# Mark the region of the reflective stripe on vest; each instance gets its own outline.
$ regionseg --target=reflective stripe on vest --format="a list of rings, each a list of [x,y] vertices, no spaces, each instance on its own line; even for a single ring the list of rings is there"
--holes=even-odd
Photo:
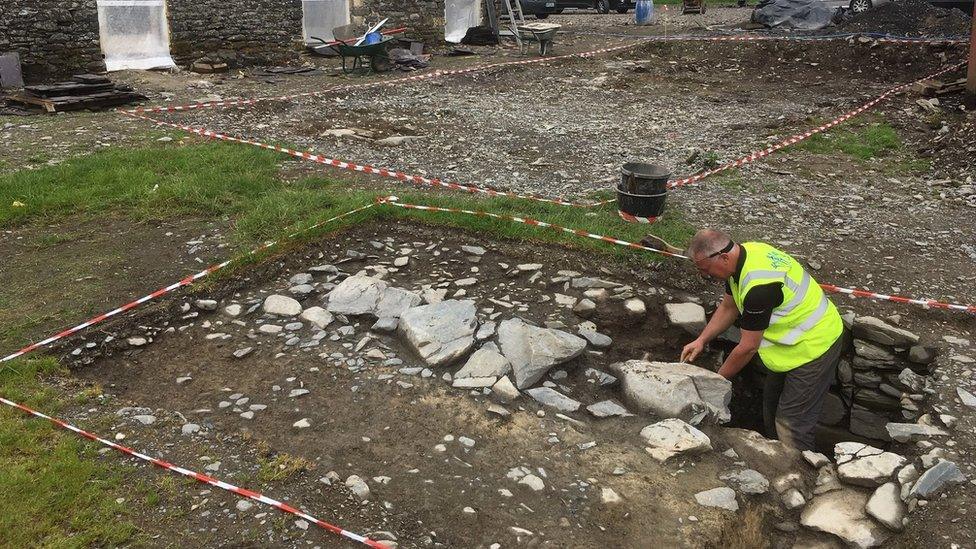
[[[782,283],[783,303],[774,309],[768,327],[764,331],[759,353],[763,361],[770,370],[781,372],[788,371],[816,359],[826,352],[843,330],[843,324],[836,309],[810,274],[794,259],[784,252],[763,243],[742,243],[746,256],[738,284],[731,277],[729,282],[736,305],[741,314],[745,297],[752,288],[765,284]]]

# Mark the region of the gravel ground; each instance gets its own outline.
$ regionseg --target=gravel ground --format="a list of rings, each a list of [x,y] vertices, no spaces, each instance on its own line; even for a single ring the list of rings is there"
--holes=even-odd
[[[855,41],[808,44],[693,44],[644,46],[631,54],[503,70],[322,99],[266,103],[252,110],[207,110],[165,118],[260,139],[308,147],[326,155],[520,191],[577,196],[608,188],[623,161],[633,159],[664,163],[681,176],[703,169],[707,160],[726,161],[836,116],[893,86],[913,80],[958,57],[957,52],[940,48],[880,45]],[[671,193],[668,210],[694,224],[728,229],[739,239],[766,239],[805,260],[819,281],[971,303],[976,302],[976,197],[972,170],[974,118],[951,96],[924,107],[913,92],[896,97],[851,126],[885,122],[894,129],[904,146],[866,161],[835,151],[786,150],[734,173]],[[85,374],[88,380],[102,382],[109,396],[102,411],[73,410],[72,418],[126,433],[133,442],[202,469],[218,460],[231,480],[250,480],[274,452],[245,452],[253,434],[236,419],[215,421],[210,437],[195,445],[184,444],[178,415],[216,404],[229,385],[261,382],[264,388],[288,374],[302,380],[317,364],[287,361],[276,371],[257,365],[246,373],[208,368],[225,349],[189,346],[176,336],[147,351],[117,356]],[[455,525],[478,527],[468,512],[458,519],[434,509],[413,509],[406,490],[369,482],[397,497],[392,510],[378,501],[362,506],[344,487],[317,482],[331,466],[351,474],[356,469],[305,439],[289,440],[271,423],[258,432],[295,455],[313,447],[324,464],[273,487],[273,494],[330,511],[334,520],[362,530],[376,524],[396,530],[404,541],[423,543],[430,524],[456,547],[466,541],[446,537]],[[335,540],[311,537],[301,525],[237,506],[235,499],[193,486],[144,519],[145,527],[165,539],[200,536],[199,546],[232,543],[308,546]],[[969,358],[974,354],[972,318],[956,314],[836,298],[842,306],[901,320],[928,340],[945,343],[936,400],[941,410],[961,418],[945,451],[972,476],[973,412],[957,402],[956,387],[976,384]],[[4,120],[2,157],[13,167],[57,162],[99,144],[150,145],[160,134],[110,113]],[[528,495],[521,503],[539,507],[545,538],[569,543],[575,530],[559,519],[561,509],[580,510],[592,545],[607,544],[598,528],[624,523],[639,535],[696,545],[715,540],[724,522],[719,512],[699,513],[709,528],[690,526],[687,507],[621,516],[557,503],[562,491],[547,499]],[[156,100],[269,95],[327,87],[338,81],[331,76],[279,78],[132,74]],[[921,546],[973,545],[967,518],[974,490],[969,484],[919,510],[904,541]],[[511,465],[540,465],[548,456],[542,436],[556,436],[575,457],[578,433],[549,417],[517,432],[531,460],[512,460]],[[369,479],[395,471],[389,448],[375,450],[359,437],[380,438],[394,416],[378,415],[354,420],[377,433],[337,429],[350,456],[375,451],[388,459],[363,473]],[[416,401],[437,410],[443,422],[454,420],[445,410],[475,411],[435,391],[418,395],[398,386],[399,404],[426,418]],[[437,490],[498,489],[469,472],[456,477],[433,458],[423,464]],[[592,32],[638,31],[621,16],[562,15],[552,20]],[[682,19],[675,26],[690,31],[735,24],[749,11],[730,9]],[[149,405],[162,420],[156,428],[146,430],[115,414],[119,404]],[[422,455],[454,428],[417,432],[406,444]],[[581,51],[612,39],[566,34],[565,51]],[[626,491],[675,473],[653,470],[630,485],[605,477],[599,481]],[[714,296],[670,271],[658,285],[692,289],[706,301]],[[559,470],[555,483],[568,490],[581,486],[573,472]],[[505,444],[476,437],[488,457],[505,454]],[[347,375],[331,380],[353,395],[364,382]],[[330,174],[318,165],[285,160],[287,169]],[[175,381],[192,368],[194,378],[213,382],[200,388]],[[504,250],[509,262],[535,260],[520,249]],[[172,379],[161,390],[152,367],[166,368]],[[513,507],[482,516],[536,516]],[[437,68],[471,62],[437,57]],[[369,388],[371,399],[386,398],[380,384]],[[510,529],[495,539],[514,542],[519,535]],[[500,470],[494,461],[481,465],[495,477]],[[148,372],[123,368],[136,362],[149,366]],[[500,50],[491,61],[512,57],[512,50]],[[709,461],[704,469],[711,479],[717,463]],[[368,187],[374,179],[360,178],[352,184]],[[377,236],[363,233],[354,248]],[[28,159],[25,152],[44,151],[46,156]],[[488,546],[489,532],[478,540]],[[469,455],[456,447],[459,460]],[[335,130],[353,130],[339,138]]]

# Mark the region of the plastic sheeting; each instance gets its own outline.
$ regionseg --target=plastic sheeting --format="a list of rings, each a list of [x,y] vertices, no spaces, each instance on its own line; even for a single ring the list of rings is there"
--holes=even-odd
[[[453,43],[460,43],[466,34],[469,28],[479,26],[481,22],[481,4],[480,0],[445,0],[445,41]]]
[[[169,34],[165,0],[97,0],[97,8],[101,49],[105,57],[105,63],[108,71],[131,69],[141,70],[176,66],[169,53]]]
[[[824,28],[832,24],[832,19],[835,10],[827,6],[821,0],[761,0],[754,11],[751,18],[753,22],[769,27],[783,27],[801,30],[816,30]]]
[[[329,41],[334,40],[333,29],[351,23],[349,0],[302,0],[303,14],[303,37],[306,45],[320,44],[320,42],[311,38],[313,36]]]

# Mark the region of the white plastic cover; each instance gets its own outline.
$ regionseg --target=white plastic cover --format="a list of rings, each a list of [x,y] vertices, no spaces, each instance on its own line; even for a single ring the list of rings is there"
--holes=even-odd
[[[481,21],[481,4],[480,0],[445,0],[445,41],[453,43],[460,43],[466,34],[468,29],[479,25]]]
[[[106,67],[108,71],[131,69],[137,70],[175,66],[169,51],[169,34],[165,0],[97,0],[97,8],[101,48],[105,58]]]
[[[349,0],[302,0],[303,12],[303,37],[306,44],[313,45],[321,43],[310,38],[314,35],[327,41],[334,40],[333,29],[350,23],[350,13]]]

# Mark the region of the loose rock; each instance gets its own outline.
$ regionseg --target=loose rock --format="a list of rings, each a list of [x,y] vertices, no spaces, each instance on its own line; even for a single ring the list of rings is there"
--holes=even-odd
[[[640,433],[648,445],[646,451],[657,460],[662,462],[676,455],[701,453],[712,449],[710,439],[699,430],[679,419],[671,418],[645,427]]]

